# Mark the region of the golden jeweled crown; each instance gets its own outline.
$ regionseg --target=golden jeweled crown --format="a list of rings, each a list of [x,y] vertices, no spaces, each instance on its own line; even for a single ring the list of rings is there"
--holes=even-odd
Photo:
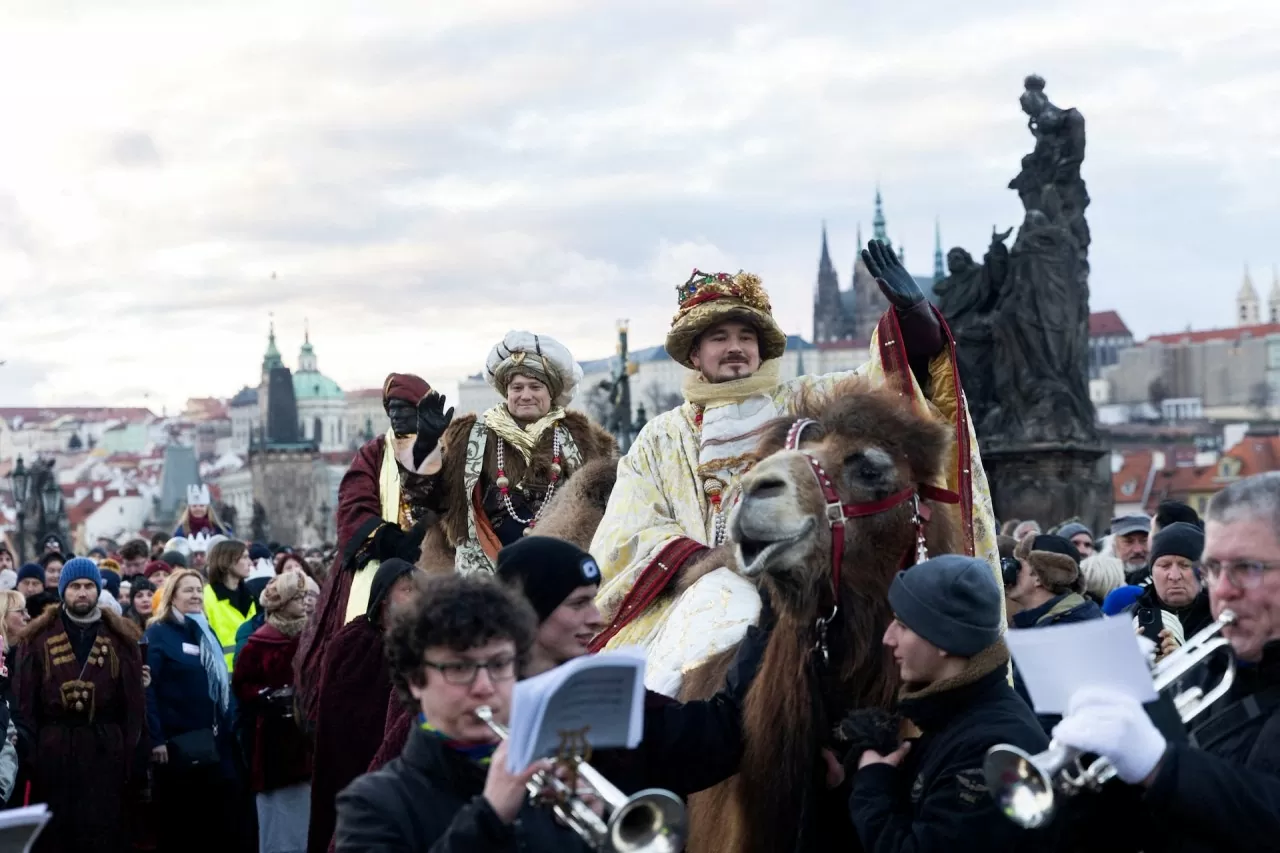
[[[771,307],[768,296],[762,285],[761,279],[757,275],[740,271],[735,276],[724,273],[706,273],[695,269],[686,283],[677,288],[679,311],[683,312],[696,305],[722,298],[732,298],[770,315]]]

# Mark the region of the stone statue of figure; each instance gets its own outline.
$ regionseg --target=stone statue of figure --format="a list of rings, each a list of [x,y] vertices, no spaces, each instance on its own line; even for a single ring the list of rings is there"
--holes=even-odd
[[[1089,234],[1083,211],[1090,201],[1080,172],[1085,150],[1085,120],[1077,110],[1057,108],[1044,94],[1045,80],[1034,75],[1026,77],[1020,102],[1035,140],[1034,149],[1022,159],[1022,169],[1008,186],[1018,192],[1026,213],[1011,249],[1004,244],[1011,231],[994,235],[982,264],[977,264],[963,248],[948,253],[949,276],[935,286],[939,306],[956,338],[962,379],[979,439],[1000,444],[1089,443],[1097,440],[1087,383],[1088,249]]]
[[[1034,151],[1022,158],[1022,171],[1009,183],[1009,188],[1017,191],[1025,210],[1043,210],[1054,220],[1062,218],[1083,251],[1087,251],[1090,239],[1084,211],[1090,201],[1080,172],[1085,153],[1085,119],[1076,108],[1062,109],[1050,102],[1044,92],[1045,80],[1037,75],[1029,75],[1024,82],[1024,92],[1019,99],[1022,109],[1028,116],[1028,127],[1035,139]],[[1048,190],[1055,191],[1059,205],[1057,212],[1051,213],[1046,209],[1051,202],[1045,197]],[[1087,277],[1087,263],[1081,272]]]
[[[957,344],[958,364],[971,409],[982,412],[991,404],[995,391],[992,383],[991,344],[991,326],[993,312],[1006,283],[1009,263],[1009,250],[1005,243],[1013,229],[998,234],[993,227],[991,243],[981,265],[976,262],[968,251],[960,247],[951,248],[947,257],[949,275],[935,285],[934,291],[938,308],[946,318]]]

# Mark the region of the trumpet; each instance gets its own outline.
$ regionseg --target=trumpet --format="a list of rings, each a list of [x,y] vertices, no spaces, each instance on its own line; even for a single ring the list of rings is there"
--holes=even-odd
[[[1097,758],[1086,766],[1081,751],[1052,741],[1046,751],[1032,755],[1011,744],[1000,744],[989,749],[984,764],[984,773],[989,791],[1006,816],[1024,828],[1033,829],[1047,824],[1056,812],[1055,793],[1071,796],[1083,790],[1097,790],[1117,775],[1114,765],[1106,758]],[[1194,686],[1171,697],[1182,723],[1188,724],[1224,696],[1232,686],[1235,675],[1235,662],[1229,648],[1229,641],[1221,635],[1222,630],[1236,621],[1233,611],[1224,610],[1216,622],[1202,630],[1152,668],[1153,685],[1157,694],[1163,694],[1220,650],[1227,649],[1227,667],[1216,686],[1207,692]]]
[[[657,788],[642,790],[629,798],[578,754],[567,759],[571,774],[584,781],[604,803],[607,820],[598,816],[576,790],[553,773],[540,772],[529,781],[527,789],[535,801],[549,801],[555,815],[600,853],[678,853],[683,849],[687,834],[685,807],[681,799],[671,792]],[[508,729],[496,721],[490,706],[480,706],[474,714],[504,741],[508,736]]]

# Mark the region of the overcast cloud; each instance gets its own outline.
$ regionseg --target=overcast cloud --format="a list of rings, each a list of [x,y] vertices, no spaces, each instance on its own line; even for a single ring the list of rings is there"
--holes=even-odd
[[[1005,188],[1031,143],[1017,100],[1025,74],[1040,73],[1055,104],[1078,107],[1087,118],[1093,309],[1117,308],[1137,335],[1230,324],[1245,262],[1265,301],[1280,254],[1280,59],[1280,3],[1255,0],[1082,0],[1052,3],[903,0],[890,4],[705,0],[438,0],[434,2],[8,2],[0,13],[0,288],[4,301],[0,403],[180,403],[189,395],[229,395],[257,378],[270,313],[291,366],[308,317],[321,368],[346,388],[377,386],[389,370],[413,370],[441,384],[478,371],[490,344],[513,326],[556,335],[584,359],[613,352],[615,318],[630,318],[636,345],[658,343],[674,310],[674,288],[695,267],[761,273],[785,329],[808,336],[822,220],[846,287],[858,221],[869,237],[874,187],[882,185],[891,238],[904,244],[912,271],[931,272],[935,216],[946,243],[981,252],[992,229],[1022,220],[1016,195]]]

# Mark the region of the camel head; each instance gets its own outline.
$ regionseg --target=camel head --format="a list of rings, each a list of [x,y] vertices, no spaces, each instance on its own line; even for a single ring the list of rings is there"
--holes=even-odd
[[[951,437],[944,426],[914,411],[909,402],[888,389],[874,388],[859,378],[840,383],[829,395],[804,394],[795,403],[795,414],[766,425],[757,453],[761,459],[741,481],[742,495],[729,520],[729,530],[744,574],[770,586],[780,607],[794,612],[815,613],[824,599],[830,607],[832,538],[824,496],[808,457],[818,460],[843,504],[872,504],[918,484],[935,482],[943,468]],[[884,592],[906,554],[915,554],[914,502],[907,500],[880,513],[844,520],[845,544],[841,584],[873,595]],[[810,418],[818,422],[803,432],[800,450],[784,450],[788,433],[797,418]]]

